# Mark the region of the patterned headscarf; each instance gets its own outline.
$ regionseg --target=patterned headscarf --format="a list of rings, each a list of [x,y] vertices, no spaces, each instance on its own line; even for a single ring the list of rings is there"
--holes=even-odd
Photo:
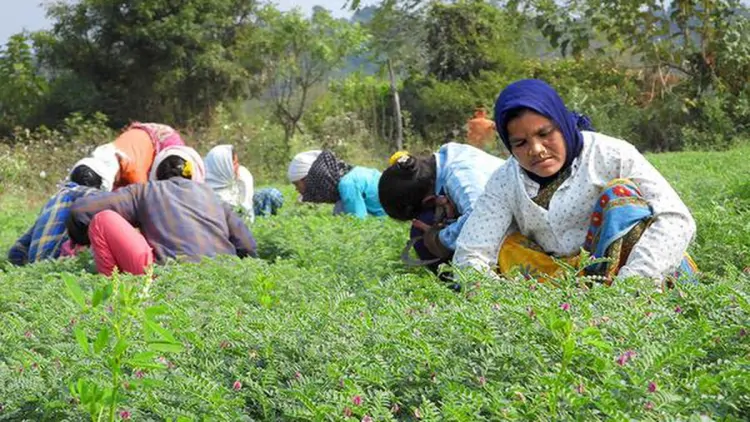
[[[521,108],[529,109],[551,120],[561,130],[566,146],[566,161],[558,174],[568,169],[575,158],[579,156],[583,148],[583,138],[580,130],[593,130],[590,119],[586,116],[569,111],[556,91],[544,81],[533,79],[526,79],[512,83],[503,90],[498,97],[495,106],[494,114],[497,130],[506,148],[511,151],[507,126],[508,122],[506,118],[508,112]],[[557,174],[549,177],[543,178],[530,172],[526,172],[530,178],[543,185],[556,178]]]
[[[159,154],[164,149],[174,146],[184,146],[185,144],[180,135],[175,129],[168,125],[157,123],[149,123],[135,122],[129,126],[128,129],[139,129],[148,133],[154,146],[155,154]]]
[[[338,184],[342,177],[352,169],[352,166],[339,159],[329,150],[324,150],[313,163],[305,180],[305,192],[303,195],[303,202],[326,203],[335,203],[339,198]]]

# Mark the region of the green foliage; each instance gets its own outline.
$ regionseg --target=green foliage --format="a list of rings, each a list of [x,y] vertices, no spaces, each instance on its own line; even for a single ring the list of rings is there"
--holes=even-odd
[[[251,0],[198,0],[182,1],[179,5],[159,0],[137,1],[111,0],[103,1],[86,0],[75,3],[55,2],[48,6],[48,14],[53,21],[53,29],[35,35],[41,58],[54,74],[63,76],[61,82],[76,86],[87,85],[94,93],[83,111],[103,111],[118,126],[134,119],[166,120],[180,126],[197,117],[209,116],[218,102],[239,97],[246,92],[250,63],[240,61],[236,49],[237,43],[255,29],[248,23],[257,3]],[[64,115],[74,110],[64,110]],[[65,91],[65,85],[57,88]]]
[[[428,72],[440,81],[466,81],[479,76],[482,71],[502,71],[513,65],[518,57],[515,50],[511,48],[513,30],[518,28],[515,22],[509,19],[497,8],[483,1],[477,0],[462,0],[452,4],[433,2],[427,15],[427,35],[425,39],[428,61]]]
[[[100,286],[95,286],[90,299],[83,291],[73,275],[66,273],[61,276],[70,297],[79,308],[82,313],[74,323],[73,332],[82,355],[89,361],[91,374],[81,374],[69,384],[69,391],[74,400],[89,413],[92,421],[99,421],[105,414],[110,422],[114,421],[119,407],[125,400],[126,389],[130,395],[136,392],[144,393],[160,384],[144,378],[144,371],[156,372],[168,368],[160,354],[181,352],[185,349],[175,338],[173,334],[162,326],[160,322],[168,311],[165,305],[150,305],[150,291],[153,281],[153,275],[149,273],[134,282],[132,277],[123,279],[117,274]],[[94,341],[90,341],[85,328],[86,322],[91,320],[96,321]],[[99,380],[102,376],[109,378],[102,386]],[[126,377],[135,379],[121,384]]]
[[[49,88],[48,83],[41,74],[35,62],[29,38],[26,34],[17,34],[10,37],[5,46],[0,52],[0,136],[8,136],[16,126],[26,127],[35,123],[34,119],[38,117],[45,96]]]
[[[49,191],[56,188],[56,183],[66,178],[71,166],[81,158],[87,155],[98,145],[114,140],[115,134],[107,125],[108,120],[101,112],[88,117],[75,113],[64,119],[58,129],[52,129],[42,126],[35,130],[16,128],[11,138],[0,144],[0,195],[9,192],[20,194],[25,189],[31,189],[32,192]]]
[[[267,65],[267,72],[262,75],[268,82],[274,116],[285,131],[286,151],[290,150],[289,141],[299,129],[299,124],[313,96],[313,88],[321,83],[343,64],[346,57],[357,54],[363,48],[368,35],[357,25],[334,19],[326,9],[317,9],[310,19],[304,17],[299,10],[288,12],[280,12],[270,7],[263,10],[264,32],[261,37],[262,49]]]
[[[155,279],[122,275],[110,281],[87,272],[90,255],[23,268],[7,267],[0,272],[0,416],[1,420],[85,420],[92,412],[73,398],[84,392],[112,388],[112,366],[107,357],[116,356],[115,326],[129,326],[129,346],[122,361],[118,412],[126,411],[136,420],[361,420],[368,416],[375,420],[567,420],[571,419],[664,420],[742,420],[750,411],[750,335],[750,278],[741,271],[748,264],[750,194],[746,147],[722,153],[672,153],[647,156],[682,195],[698,221],[698,238],[692,251],[705,275],[700,285],[683,285],[659,294],[649,280],[630,279],[608,287],[582,284],[569,274],[554,283],[537,284],[519,277],[499,281],[462,273],[463,293],[452,292],[423,270],[406,271],[398,257],[409,226],[391,220],[330,217],[331,207],[296,204],[292,188],[283,188],[287,201],[279,216],[258,219],[252,227],[262,260],[242,260],[227,257],[191,264],[172,262],[155,270]],[[6,248],[34,218],[26,201],[3,195],[0,210],[0,243]],[[150,319],[170,328],[174,342],[184,345],[182,353],[145,355],[158,369],[127,363],[163,332],[147,323]]]

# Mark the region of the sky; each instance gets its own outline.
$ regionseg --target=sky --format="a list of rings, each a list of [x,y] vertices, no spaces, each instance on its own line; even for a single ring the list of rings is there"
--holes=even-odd
[[[4,45],[10,36],[24,30],[34,31],[42,29],[48,29],[51,25],[50,21],[46,18],[44,9],[41,0],[0,0],[0,36],[0,45]],[[347,9],[343,9],[346,0],[273,0],[280,10],[289,10],[297,6],[309,14],[314,5],[319,5],[329,10],[337,17],[351,17],[351,12]],[[362,1],[363,5],[374,4],[374,0]]]

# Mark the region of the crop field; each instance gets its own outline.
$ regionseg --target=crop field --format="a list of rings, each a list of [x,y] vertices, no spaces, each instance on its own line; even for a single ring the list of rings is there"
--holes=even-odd
[[[698,222],[698,234],[690,251],[703,273],[699,285],[681,285],[659,294],[651,281],[634,279],[608,287],[582,284],[567,275],[555,285],[513,278],[500,281],[459,274],[462,292],[454,292],[424,270],[407,270],[398,260],[409,226],[388,219],[331,217],[331,207],[296,204],[292,188],[283,187],[288,201],[279,216],[258,219],[251,228],[258,241],[260,259],[223,258],[195,264],[174,262],[154,270],[153,277],[116,276],[109,279],[93,274],[91,255],[17,268],[0,261],[0,421],[170,420],[399,421],[558,420],[747,420],[750,410],[750,179],[749,147],[723,152],[686,152],[647,156],[680,193]],[[43,198],[28,194],[14,196],[8,187],[0,200],[0,250],[2,256],[35,218]]]

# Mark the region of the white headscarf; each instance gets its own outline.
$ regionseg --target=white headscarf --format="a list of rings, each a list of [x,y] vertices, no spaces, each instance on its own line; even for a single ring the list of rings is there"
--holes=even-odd
[[[110,143],[97,147],[92,153],[90,157],[86,157],[78,161],[72,168],[71,172],[81,165],[86,165],[102,178],[102,184],[101,189],[104,191],[111,191],[117,174],[120,169],[114,145]]]
[[[157,179],[156,173],[159,166],[167,157],[173,156],[177,156],[191,162],[192,166],[192,171],[191,180],[202,184],[205,180],[205,169],[203,161],[200,155],[193,148],[185,146],[169,146],[156,155],[149,176],[149,180],[156,181]]]
[[[295,156],[289,165],[288,172],[288,178],[290,182],[296,182],[306,177],[313,163],[321,153],[321,150],[312,150],[300,153]]]
[[[228,187],[235,183],[236,177],[233,160],[233,147],[230,145],[218,145],[210,150],[204,159],[206,170],[206,182],[212,189],[216,190]]]
[[[234,170],[234,160],[233,147],[230,145],[220,145],[211,149],[204,159],[206,167],[206,182],[222,200],[233,206],[240,206],[244,208],[252,221],[254,217],[252,198],[254,193],[254,182],[252,174],[243,166],[239,166],[237,173]]]

